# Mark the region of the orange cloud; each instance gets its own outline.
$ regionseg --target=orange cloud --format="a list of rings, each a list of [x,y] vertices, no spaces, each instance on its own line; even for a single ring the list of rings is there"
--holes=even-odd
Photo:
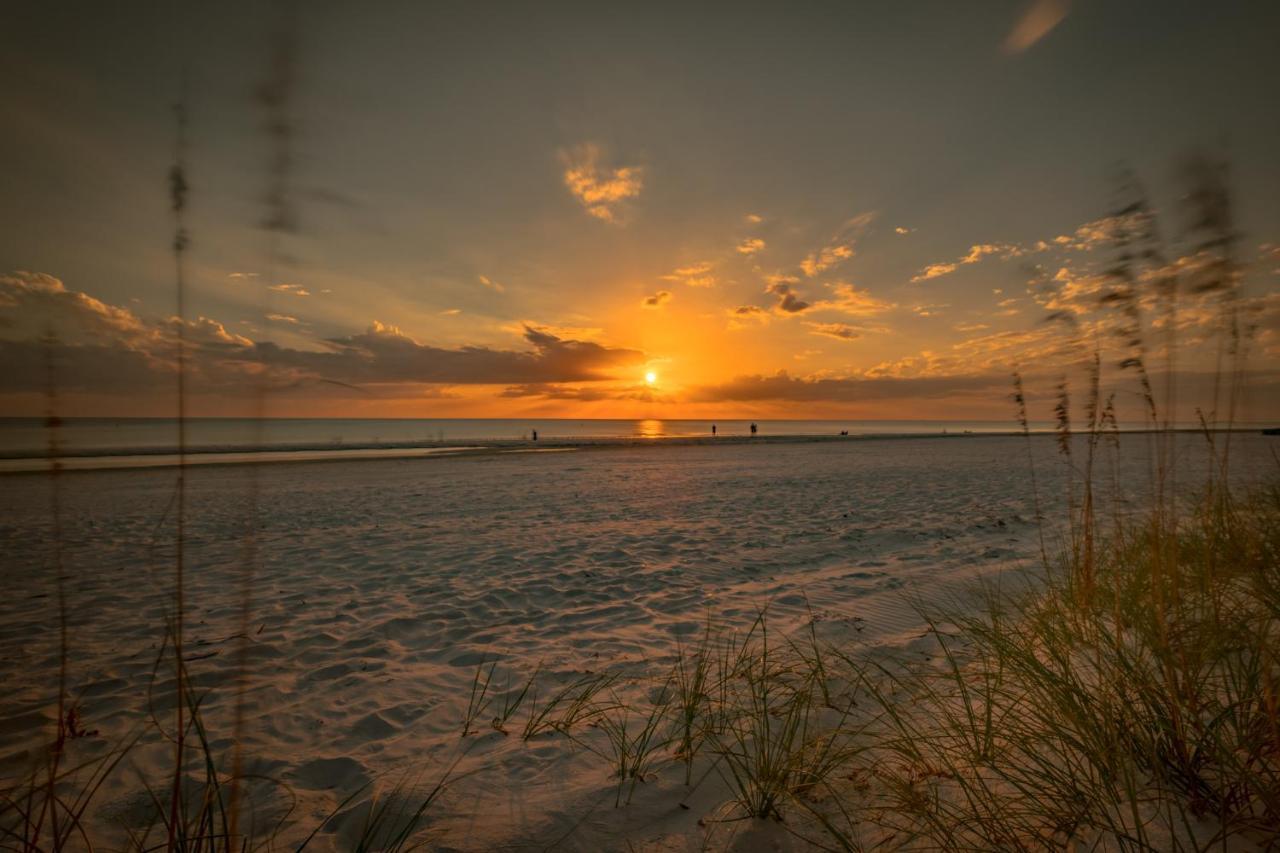
[[[958,268],[958,264],[954,263],[936,263],[926,267],[918,274],[912,277],[911,281],[912,283],[928,280],[949,274]]]
[[[716,283],[716,278],[711,273],[712,267],[710,263],[703,262],[675,269],[671,273],[661,276],[663,280],[675,282],[694,287],[713,287]]]
[[[864,289],[860,289],[849,283],[840,282],[830,286],[835,295],[834,299],[821,301],[814,306],[818,309],[835,310],[853,316],[870,316],[880,314],[897,307],[896,304],[879,299]]]
[[[271,285],[268,289],[277,292],[285,293],[300,297],[310,296],[312,294],[302,286],[295,284],[283,284]]]
[[[833,244],[811,253],[801,262],[800,267],[807,277],[812,277],[854,256],[852,247],[842,244]]]
[[[618,222],[618,208],[623,202],[638,197],[643,187],[643,176],[641,167],[620,167],[611,169],[600,165],[602,154],[600,148],[591,142],[562,153],[562,157],[565,167],[563,178],[565,185],[591,216],[612,223]]]
[[[862,336],[862,329],[843,323],[812,323],[808,325],[813,329],[813,334],[834,338],[840,340],[853,340]]]
[[[968,265],[977,263],[989,256],[999,256],[1002,260],[1007,260],[1021,256],[1027,252],[1023,247],[1011,244],[976,244],[971,246],[968,252],[954,262],[935,263],[927,266],[919,273],[911,278],[911,282],[915,283],[940,277],[952,273],[962,265]]]

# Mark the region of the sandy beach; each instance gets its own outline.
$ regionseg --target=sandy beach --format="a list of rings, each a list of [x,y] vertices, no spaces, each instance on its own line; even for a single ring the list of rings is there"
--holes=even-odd
[[[719,774],[708,771],[691,791],[677,762],[661,762],[627,808],[615,809],[611,768],[581,743],[549,732],[524,740],[481,723],[476,734],[460,736],[478,665],[497,660],[495,685],[518,684],[536,671],[543,696],[586,673],[613,673],[618,697],[640,696],[710,621],[717,630],[745,629],[765,607],[771,631],[782,637],[810,623],[824,642],[891,655],[923,654],[922,624],[911,603],[959,606],[978,577],[1027,583],[1040,558],[1025,441],[1007,436],[872,442],[598,448],[566,452],[351,461],[329,464],[209,466],[188,471],[187,659],[195,687],[208,693],[203,712],[214,750],[230,750],[243,592],[251,589],[243,754],[262,781],[252,785],[255,827],[285,821],[279,839],[291,844],[354,793],[314,841],[319,849],[346,849],[380,787],[433,782],[451,767],[451,783],[428,816],[433,849],[689,850],[729,846],[748,824],[722,821],[729,798]],[[159,719],[172,707],[172,668],[157,662],[172,601],[174,472],[144,469],[63,473],[58,481],[69,628],[69,685],[94,736],[73,741],[74,753],[86,759],[135,732],[142,740],[112,776],[90,819],[105,840],[148,822],[149,793],[172,751],[148,718],[148,695]],[[0,477],[0,517],[8,595],[0,604],[0,772],[10,777],[24,770],[52,725],[58,634],[50,534],[51,477],[27,474]],[[1043,512],[1061,505],[1061,465],[1048,436],[1032,440]],[[1142,482],[1144,436],[1126,437],[1119,482]],[[1262,436],[1236,436],[1237,459],[1267,459],[1270,446]],[[1204,455],[1195,437],[1183,437],[1184,471]]]

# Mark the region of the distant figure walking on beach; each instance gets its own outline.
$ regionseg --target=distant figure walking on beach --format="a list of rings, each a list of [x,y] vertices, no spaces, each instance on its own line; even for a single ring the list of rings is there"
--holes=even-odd
[[[532,441],[536,442],[538,439],[538,433],[536,429],[532,429]]]
[[[711,426],[711,430],[713,437],[716,436],[717,432],[717,426],[713,423]]]
[[[758,428],[757,424],[753,421],[750,425],[750,432],[753,437],[757,434]]]

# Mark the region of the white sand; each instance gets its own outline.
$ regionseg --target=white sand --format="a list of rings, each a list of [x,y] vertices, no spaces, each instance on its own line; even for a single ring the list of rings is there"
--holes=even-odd
[[[624,809],[613,808],[615,783],[606,762],[557,735],[523,741],[491,731],[463,739],[459,733],[476,664],[497,655],[517,678],[541,663],[547,686],[589,670],[636,676],[669,668],[678,631],[690,637],[710,615],[721,625],[744,626],[768,603],[771,631],[802,626],[811,605],[828,640],[911,652],[921,628],[903,593],[932,602],[955,602],[972,578],[1035,563],[1038,549],[1025,446],[1015,438],[976,437],[817,444],[659,447],[195,469],[189,472],[187,653],[197,686],[211,690],[204,713],[217,750],[229,749],[240,607],[248,525],[257,524],[245,748],[250,770],[285,781],[297,800],[281,838],[295,841],[364,782],[431,781],[464,749],[459,778],[428,814],[435,849],[697,850],[704,846],[781,850],[795,843],[769,827],[723,822],[727,792],[714,774],[693,794],[683,786],[683,768],[667,762]],[[173,470],[67,472],[60,477],[64,568],[71,626],[70,685],[97,737],[74,741],[77,757],[87,757],[134,730],[144,737],[99,798],[92,824],[104,840],[119,839],[109,827],[146,819],[145,780],[160,787],[170,751],[146,721],[146,697],[172,596]],[[51,730],[57,667],[57,626],[50,540],[50,477],[26,474],[0,477],[0,534],[4,594],[0,610],[0,779],[23,771]],[[315,849],[344,849],[369,806],[366,792],[316,838]],[[1050,438],[1036,439],[1042,500],[1052,512],[1062,489]],[[280,785],[253,785],[258,825],[280,818],[290,799]],[[173,671],[167,663],[154,681],[155,710],[167,726],[172,708]],[[1123,478],[1142,483],[1144,437],[1129,437]],[[1236,459],[1265,458],[1274,440],[1241,435]],[[1190,459],[1202,456],[1194,439],[1186,439]]]

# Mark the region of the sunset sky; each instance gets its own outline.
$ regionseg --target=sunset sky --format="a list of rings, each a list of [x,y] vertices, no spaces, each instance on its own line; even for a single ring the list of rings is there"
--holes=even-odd
[[[1011,369],[1046,394],[1071,353],[1059,325],[1040,322],[1051,310],[1072,313],[1110,369],[1122,356],[1095,305],[1107,286],[1118,166],[1132,167],[1148,188],[1173,260],[1192,270],[1177,166],[1195,148],[1230,162],[1247,323],[1256,327],[1248,361],[1257,419],[1280,417],[1280,115],[1278,109],[1280,3],[1012,2],[971,3],[646,4],[300,3],[293,18],[266,4],[27,4],[7,10],[0,38],[0,158],[5,162],[0,235],[0,412],[43,413],[49,363],[66,414],[169,415],[173,408],[175,315],[172,223],[165,177],[174,153],[173,105],[188,77],[188,338],[195,414],[238,415],[253,411],[261,389],[270,415],[452,417],[709,417],[1008,418]],[[1214,357],[1212,295],[1186,298],[1180,329],[1188,387],[1203,388]]]

